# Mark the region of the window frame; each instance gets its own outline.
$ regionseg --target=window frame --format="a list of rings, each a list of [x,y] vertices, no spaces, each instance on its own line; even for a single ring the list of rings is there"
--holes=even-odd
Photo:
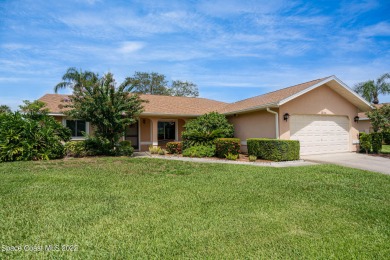
[[[63,118],[62,121],[63,126],[67,127],[67,121],[85,121],[85,131],[86,129],[85,133],[88,134],[89,134],[90,130],[89,122],[88,122],[84,120],[77,119]],[[85,137],[83,136],[73,136],[73,134],[72,132],[71,140],[85,140]],[[77,127],[77,122],[76,125]]]

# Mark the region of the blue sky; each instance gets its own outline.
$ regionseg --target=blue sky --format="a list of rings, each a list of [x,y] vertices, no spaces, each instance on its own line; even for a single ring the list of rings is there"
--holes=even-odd
[[[114,1],[94,0],[66,0],[60,1],[38,0],[0,0],[0,104],[8,104],[15,110],[23,99],[34,100],[46,93],[53,93],[53,87],[58,83],[68,67],[75,67],[100,73],[113,72],[118,82],[137,71],[156,72],[165,74],[169,80],[187,80],[198,84],[201,97],[231,102],[307,81],[334,74],[351,87],[358,82],[376,78],[386,72],[390,72],[390,0],[346,1],[297,1],[269,0],[247,1],[243,0],[185,1],[118,0]],[[381,96],[380,102],[390,102],[390,96]]]

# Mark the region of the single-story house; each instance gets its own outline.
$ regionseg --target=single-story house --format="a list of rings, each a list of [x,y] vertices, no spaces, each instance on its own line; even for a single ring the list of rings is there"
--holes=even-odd
[[[137,150],[146,151],[150,145],[163,145],[168,141],[181,141],[181,133],[187,120],[195,118],[203,114],[215,111],[226,115],[228,119],[234,126],[236,137],[241,139],[242,150],[246,152],[246,139],[260,137],[301,141],[301,155],[357,151],[359,127],[358,114],[373,109],[370,104],[335,76],[329,76],[250,98],[233,103],[228,103],[202,98],[164,96],[156,95],[141,95],[141,98],[150,102],[144,104],[144,111],[140,116],[137,124],[128,127],[123,138],[130,141]],[[46,103],[51,115],[72,129],[73,139],[82,139],[82,132],[93,133],[93,127],[87,122],[66,118],[62,105],[68,101],[68,95],[48,94],[39,99]]]

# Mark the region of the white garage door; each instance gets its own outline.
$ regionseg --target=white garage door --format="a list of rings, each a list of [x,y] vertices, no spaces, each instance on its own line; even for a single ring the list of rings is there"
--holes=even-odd
[[[290,118],[290,140],[299,140],[301,148],[301,155],[316,154],[326,153],[343,152],[349,151],[349,121],[347,117],[343,116],[308,115],[292,115]]]

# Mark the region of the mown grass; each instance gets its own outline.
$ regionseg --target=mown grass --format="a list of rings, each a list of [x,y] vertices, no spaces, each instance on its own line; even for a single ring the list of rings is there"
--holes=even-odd
[[[0,252],[0,259],[22,257],[33,258],[116,259],[151,258],[204,258],[233,259],[242,258],[349,259],[353,258],[382,259],[390,257],[390,176],[330,165],[288,168],[270,168],[238,165],[206,164],[153,159],[125,158],[92,158],[63,160],[47,162],[24,162],[0,164],[0,246],[35,245],[78,245],[78,251]]]
[[[381,153],[386,154],[390,154],[390,145],[382,145],[382,148]]]

